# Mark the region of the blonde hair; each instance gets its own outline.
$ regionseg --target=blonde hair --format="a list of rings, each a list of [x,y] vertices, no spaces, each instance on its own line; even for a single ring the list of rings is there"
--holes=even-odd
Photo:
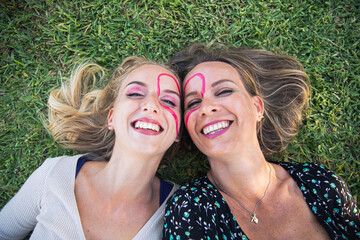
[[[229,48],[218,46],[212,49],[203,44],[195,43],[175,55],[170,61],[170,65],[178,74],[181,80],[195,67],[202,62],[217,61],[223,62],[229,64],[237,70],[240,75],[244,85],[251,96],[260,96],[264,103],[264,118],[258,126],[258,138],[263,154],[268,156],[285,150],[288,144],[298,132],[302,121],[302,115],[307,107],[309,95],[309,79],[302,66],[297,60],[287,56],[278,55],[268,51],[263,50],[240,48]]]
[[[107,117],[117,97],[123,81],[131,72],[141,66],[151,64],[163,67],[173,72],[169,67],[138,57],[130,57],[125,59],[121,65],[115,70],[108,84],[102,89],[96,89],[96,83],[99,79],[103,83],[106,77],[105,70],[99,65],[92,63],[87,63],[79,65],[72,73],[69,80],[65,82],[57,89],[51,91],[48,102],[48,121],[44,126],[49,130],[56,141],[65,147],[83,152],[91,152],[108,160],[110,159],[115,139],[115,133],[107,128]]]

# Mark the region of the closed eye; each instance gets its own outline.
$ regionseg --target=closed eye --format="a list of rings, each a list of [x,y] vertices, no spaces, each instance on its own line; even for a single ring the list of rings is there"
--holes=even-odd
[[[231,95],[234,91],[231,89],[222,89],[216,93],[215,96],[221,96],[219,97],[223,96],[226,96]]]
[[[177,105],[175,103],[170,100],[166,99],[161,100],[167,105],[175,107]]]
[[[137,92],[133,93],[128,93],[127,96],[131,98],[141,97],[144,95],[140,93],[135,93]]]
[[[187,108],[188,109],[194,108],[198,107],[201,103],[202,101],[199,99],[196,99],[192,100],[192,101],[188,103]]]

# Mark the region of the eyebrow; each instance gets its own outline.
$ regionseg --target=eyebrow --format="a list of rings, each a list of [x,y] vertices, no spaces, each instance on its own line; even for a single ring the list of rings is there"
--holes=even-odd
[[[211,84],[211,87],[214,87],[224,82],[226,82],[235,83],[233,81],[226,79],[223,79],[219,80]]]
[[[211,84],[211,87],[214,87],[222,83],[227,82],[234,83],[233,81],[226,79],[223,79],[219,80]],[[186,98],[192,95],[195,95],[199,92],[196,90],[194,91],[192,91],[187,94],[186,94],[184,98]]]
[[[130,83],[126,85],[128,86],[132,84],[137,84],[143,86],[143,87],[147,87],[147,84],[143,82],[139,81],[132,81],[134,82],[130,82]],[[177,95],[181,100],[180,94],[175,91],[169,89],[165,89],[167,90],[164,90],[164,92]]]
[[[177,95],[181,100],[179,93],[178,93],[175,91],[169,89],[165,89],[167,90],[164,90],[164,92]]]
[[[192,91],[185,95],[184,99],[192,95],[195,95],[199,92],[195,90],[196,91]]]
[[[146,87],[147,86],[144,82],[136,81],[132,81],[134,82],[130,82],[130,83],[126,85],[128,86],[132,84],[136,84]]]

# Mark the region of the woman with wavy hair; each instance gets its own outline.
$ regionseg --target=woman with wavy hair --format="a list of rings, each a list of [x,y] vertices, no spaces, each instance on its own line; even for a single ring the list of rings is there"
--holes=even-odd
[[[275,54],[268,51],[240,48],[218,48],[211,49],[201,44],[194,44],[172,57],[171,65],[183,81],[185,125],[192,140],[199,150],[207,156],[211,169],[206,175],[180,188],[168,202],[163,233],[163,239],[354,239],[360,236],[359,210],[342,180],[330,171],[313,163],[294,163],[269,161],[270,156],[285,150],[289,142],[298,132],[304,111],[307,107],[309,94],[309,80],[300,63],[292,58]]]
[[[102,89],[95,89],[95,81],[106,77],[102,68],[95,64],[85,64],[78,67],[72,74],[69,81],[63,84],[60,88],[52,91],[48,102],[49,108],[49,119],[47,127],[55,139],[66,147],[86,153],[74,156],[65,156],[47,159],[28,179],[19,191],[0,212],[0,239],[16,239],[23,238],[32,231],[31,239],[161,239],[165,201],[178,187],[176,184],[160,179],[155,175],[160,162],[165,153],[179,137],[179,129],[181,118],[181,92],[176,74],[167,67],[141,58],[129,57],[115,71],[108,84]]]

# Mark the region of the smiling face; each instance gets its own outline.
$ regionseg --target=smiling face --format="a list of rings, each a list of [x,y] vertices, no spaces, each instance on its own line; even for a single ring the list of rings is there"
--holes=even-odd
[[[146,153],[163,154],[172,144],[175,140],[178,134],[181,118],[180,105],[180,91],[178,81],[170,71],[160,66],[152,64],[146,64],[134,70],[124,79],[114,106],[109,113],[108,120],[108,125],[110,129],[114,129],[116,137],[114,148],[119,147],[123,150],[127,149],[133,151],[138,151],[142,153]]]
[[[246,90],[239,74],[231,65],[221,62],[205,62],[198,65],[186,75],[184,82],[184,90],[185,124],[190,135],[196,146],[205,154],[209,157],[214,156],[224,156],[227,154],[234,154],[245,149],[250,149],[252,144],[258,145],[256,125],[263,112],[263,102],[259,97],[250,95]]]

